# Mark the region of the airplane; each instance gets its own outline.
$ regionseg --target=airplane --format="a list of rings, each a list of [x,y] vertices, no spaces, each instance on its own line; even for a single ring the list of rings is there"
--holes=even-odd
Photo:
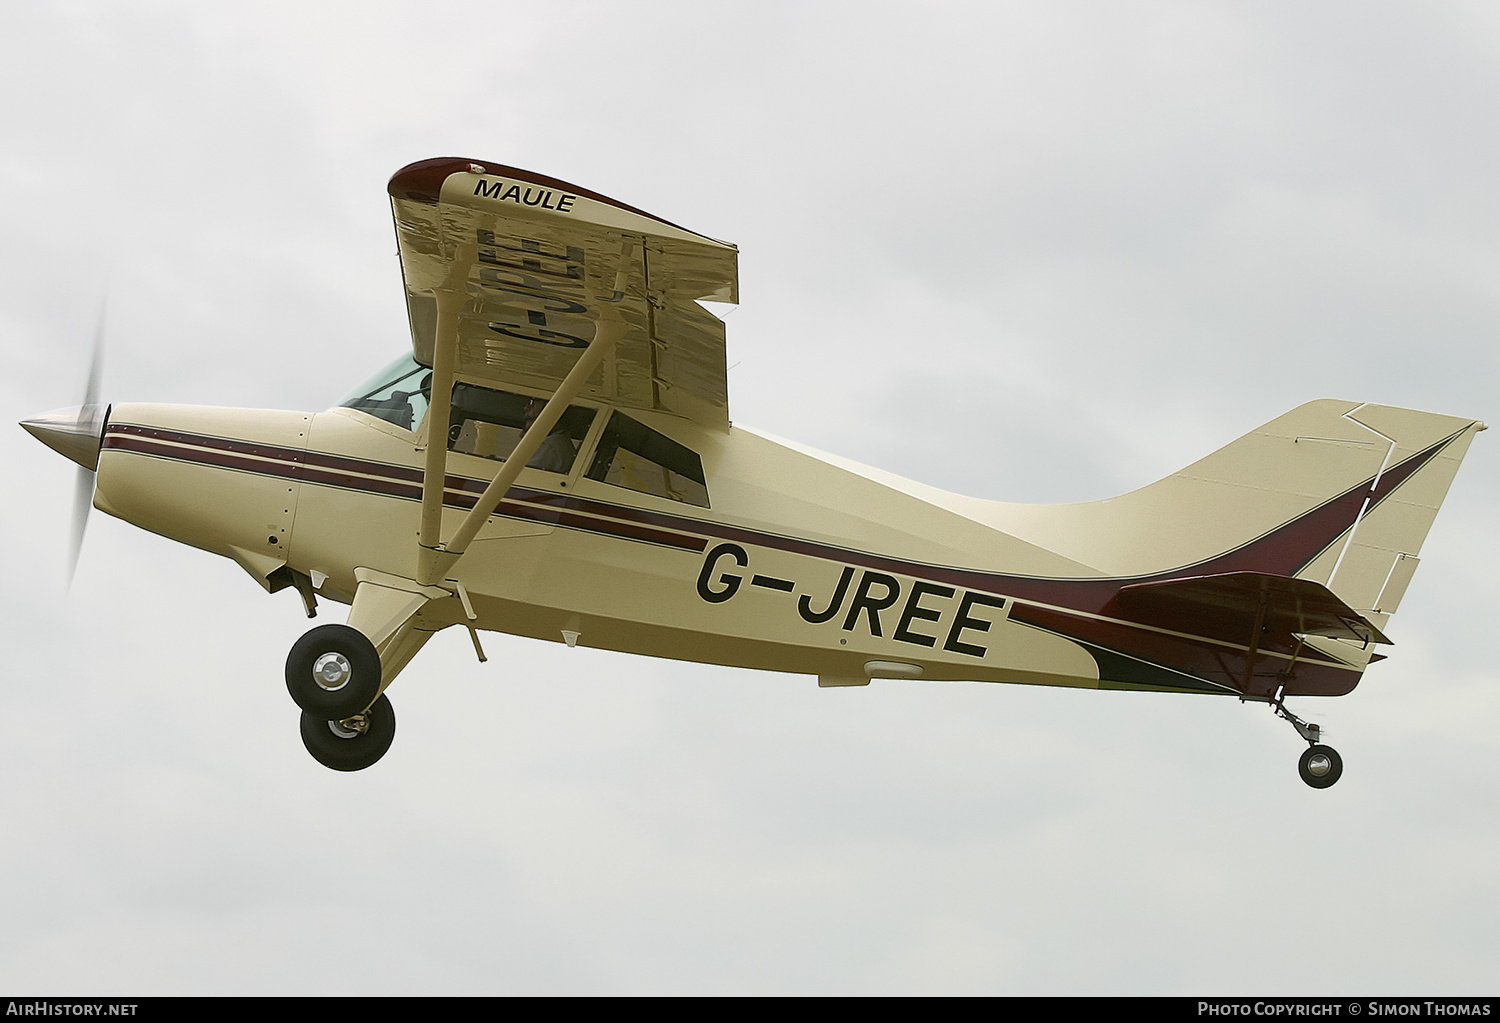
[[[98,402],[92,375],[85,404],[23,421],[22,427],[81,466],[84,503],[166,537],[235,560],[267,593],[294,588],[309,619],[322,599],[350,605],[347,623],[315,626],[291,647],[284,674],[308,752],[327,768],[355,772],[376,763],[392,745],[396,720],[386,691],[436,631],[463,626],[483,662],[482,631],[660,657],[814,676],[821,687],[865,686],[875,679],[993,682],[1220,695],[1268,705],[1307,742],[1298,773],[1314,789],[1335,784],[1343,759],[1285,699],[1349,694],[1372,662],[1417,566],[1421,545],[1480,421],[1333,398],[1303,404],[1169,477],[1111,500],[1052,506],[1009,504],[954,495],[732,424],[728,413],[724,324],[701,303],[738,303],[737,249],[585,188],[501,164],[445,157],[407,165],[388,181],[413,347],[323,413]]]

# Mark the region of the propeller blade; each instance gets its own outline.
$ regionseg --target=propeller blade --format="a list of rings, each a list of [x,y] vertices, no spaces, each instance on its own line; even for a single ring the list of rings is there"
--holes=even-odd
[[[76,471],[67,575],[67,584],[70,589],[75,574],[89,514],[92,504],[96,473],[80,465]]]
[[[97,403],[102,372],[107,306],[107,295],[101,302],[87,379],[85,384],[83,405],[79,413],[78,424],[86,427],[96,443],[102,443],[102,432],[107,411]],[[76,472],[67,580],[67,586],[71,589],[92,504],[97,475],[97,454],[94,469],[81,465]]]
[[[104,346],[107,300],[101,300],[101,304],[84,396],[83,405],[86,410],[98,404],[99,383],[101,378]]]
[[[79,425],[86,424],[91,436],[101,443],[106,410],[97,403],[102,372],[107,306],[107,296],[101,301],[82,407],[79,414]],[[81,465],[76,474],[72,518],[72,525],[67,582],[70,589],[75,572],[93,500],[97,468],[97,455],[95,469]]]
[[[20,425],[39,440],[77,463],[80,467],[75,478],[68,579],[71,586],[94,494],[98,461],[108,414],[108,406],[99,404],[98,395],[102,371],[105,330],[105,304],[102,300],[88,374],[84,389],[84,403],[80,406],[57,410],[21,421]]]

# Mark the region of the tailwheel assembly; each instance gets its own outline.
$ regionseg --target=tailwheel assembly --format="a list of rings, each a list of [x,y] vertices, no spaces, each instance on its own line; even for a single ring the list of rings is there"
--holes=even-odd
[[[1342,761],[1340,755],[1331,747],[1320,744],[1312,744],[1300,757],[1298,767],[1300,776],[1305,783],[1312,787],[1321,789],[1332,786],[1342,774]]]
[[[1300,777],[1308,786],[1319,789],[1328,788],[1337,782],[1341,776],[1343,767],[1340,755],[1331,747],[1321,743],[1321,727],[1317,724],[1308,722],[1287,710],[1283,703],[1280,689],[1271,700],[1272,708],[1278,716],[1288,721],[1303,739],[1309,743],[1309,747],[1300,757],[1298,767]]]

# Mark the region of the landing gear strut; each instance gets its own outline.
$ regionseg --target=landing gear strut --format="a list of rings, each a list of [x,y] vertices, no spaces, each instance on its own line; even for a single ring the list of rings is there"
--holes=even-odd
[[[1301,756],[1298,766],[1299,774],[1304,782],[1311,787],[1321,789],[1330,787],[1338,781],[1341,776],[1343,767],[1340,755],[1331,747],[1321,744],[1321,730],[1319,725],[1308,722],[1287,710],[1283,703],[1280,689],[1271,701],[1274,712],[1292,725],[1301,737],[1309,743],[1309,747]]]

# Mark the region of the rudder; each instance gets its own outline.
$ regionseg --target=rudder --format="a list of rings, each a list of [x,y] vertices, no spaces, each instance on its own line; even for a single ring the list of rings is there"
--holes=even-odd
[[[1356,519],[1329,546],[1295,574],[1321,583],[1382,627],[1397,608],[1418,563],[1418,554],[1475,433],[1485,428],[1483,423],[1382,405],[1363,404],[1344,416],[1370,433],[1385,456],[1381,469],[1372,483]]]

